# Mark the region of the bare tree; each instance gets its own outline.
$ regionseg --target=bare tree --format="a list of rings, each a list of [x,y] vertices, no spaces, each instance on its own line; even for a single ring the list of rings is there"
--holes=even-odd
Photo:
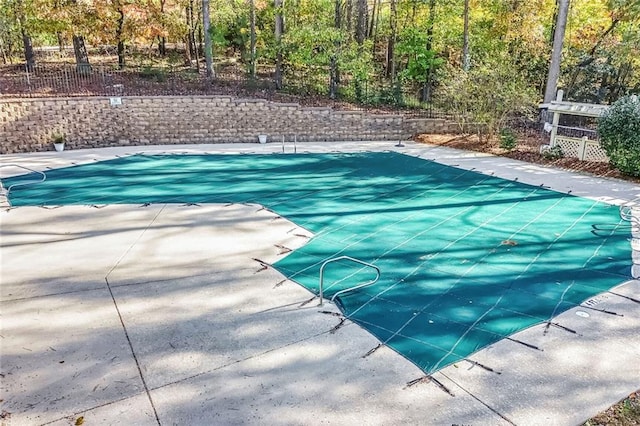
[[[433,50],[433,35],[435,23],[436,4],[436,0],[429,0],[429,10],[427,31],[426,50],[429,52]],[[433,61],[431,61],[427,70],[427,73],[425,81],[423,85],[421,98],[422,102],[431,102],[433,75]]]
[[[209,0],[202,0],[203,18],[204,46],[204,51],[206,67],[206,75],[209,80],[214,79],[212,52],[212,43],[210,29],[210,21]]]
[[[158,37],[158,49],[159,55],[164,56],[166,55],[166,37],[163,35]],[[164,16],[165,12],[166,0],[160,0],[160,14]],[[164,31],[165,24],[163,23],[162,25]]]
[[[372,52],[375,56],[376,48],[377,36],[379,19],[381,4],[381,0],[374,0],[374,8],[372,13],[372,17],[370,25],[370,32],[369,36],[372,40]]]
[[[558,8],[557,20],[556,20],[553,44],[553,48],[549,68],[544,99],[544,103],[550,102],[555,98],[558,84],[564,39],[567,22],[569,6],[569,0],[557,0]]]
[[[24,52],[26,64],[27,69],[31,71],[35,66],[35,56],[32,43],[32,40],[28,33],[22,28],[22,37],[24,48]]]
[[[368,32],[367,37],[372,38],[374,33],[374,27],[376,23],[377,25],[377,13],[379,13],[380,1],[381,0],[373,0],[373,5],[372,9],[371,18],[369,24]]]
[[[119,0],[115,0],[114,4],[116,8],[118,15],[116,33],[117,46],[118,64],[120,69],[124,69],[125,65],[125,53],[124,30],[124,24],[125,16],[123,6]]]
[[[276,52],[275,86],[278,90],[282,89],[283,59],[281,40],[284,31],[283,6],[284,0],[274,0],[274,5],[276,10],[275,21],[275,30]]]
[[[390,0],[390,30],[391,30],[388,42],[387,53],[387,76],[390,78],[392,83],[395,83],[396,77],[395,47],[397,35],[397,7],[396,0]]]
[[[194,17],[194,0],[189,0],[186,7],[185,11],[186,15],[186,23],[188,28],[187,39],[187,43],[188,47],[186,50],[186,58],[190,66],[194,61],[198,70],[199,70],[199,52],[196,40],[196,21]]]
[[[366,39],[367,33],[368,6],[367,0],[358,0],[357,5],[356,27],[355,38],[358,45],[362,45]]]
[[[76,69],[79,74],[85,75],[89,75],[92,69],[89,61],[88,54],[85,44],[83,36],[79,35],[73,35],[73,41],[74,53],[76,61]]]

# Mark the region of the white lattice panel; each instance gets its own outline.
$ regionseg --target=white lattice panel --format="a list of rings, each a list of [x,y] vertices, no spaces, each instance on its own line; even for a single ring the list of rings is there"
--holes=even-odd
[[[583,160],[588,161],[593,161],[604,162],[608,161],[608,157],[605,151],[598,142],[587,142],[585,149]]]
[[[560,146],[565,157],[572,157],[579,158],[581,157],[583,141],[580,139],[557,136],[554,144]]]
[[[561,147],[565,157],[573,157],[587,161],[595,161],[604,162],[609,160],[604,149],[600,146],[599,142],[586,139],[581,139],[562,136],[557,136],[555,140],[555,144]]]

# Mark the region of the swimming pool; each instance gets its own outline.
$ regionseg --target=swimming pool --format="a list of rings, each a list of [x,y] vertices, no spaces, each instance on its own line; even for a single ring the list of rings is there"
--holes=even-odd
[[[620,221],[618,207],[396,153],[329,154],[243,155],[137,155],[48,171],[46,183],[12,189],[10,197],[13,206],[36,205],[170,203],[253,203],[262,205],[314,233],[309,243],[272,265],[289,278],[317,294],[320,265],[327,260],[345,254],[379,266],[382,275],[377,284],[339,295],[338,302],[345,315],[430,374],[522,329],[547,320],[589,298],[629,279],[631,256],[629,229]],[[351,263],[337,262],[326,268],[326,296],[371,278],[371,271]],[[3,180],[5,187],[25,177]]]

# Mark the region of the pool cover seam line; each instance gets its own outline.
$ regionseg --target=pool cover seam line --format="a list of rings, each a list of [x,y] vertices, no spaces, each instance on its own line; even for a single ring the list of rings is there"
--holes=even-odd
[[[492,306],[476,319],[474,323],[467,327],[463,334],[460,335],[456,341],[451,347],[438,361],[432,368],[433,372],[439,369],[441,363],[449,356],[454,353],[455,350],[463,339],[468,335],[475,326],[491,312],[492,312],[503,299],[505,294],[503,293]],[[414,316],[410,321],[413,320]]]
[[[381,233],[385,230],[422,214],[422,211],[417,211],[395,222],[388,223],[378,229],[374,233],[367,234],[360,239],[350,243],[348,247],[356,244],[363,239],[369,238]],[[410,198],[405,199],[393,205],[396,207],[405,204],[409,201],[424,197],[427,193],[435,191],[442,187],[450,184],[458,179],[463,177],[466,173],[461,173],[453,180],[430,188]],[[452,199],[456,199],[461,194],[471,189],[471,186],[448,197],[441,201],[442,202]],[[322,236],[343,229],[351,224],[346,224],[334,228],[329,232],[322,232],[318,233],[318,236]],[[400,189],[412,185],[427,179],[425,178],[400,187]],[[367,218],[371,217],[381,212],[375,212],[367,215],[364,217]],[[476,183],[474,187],[490,179],[486,178]],[[399,191],[398,189],[382,194],[385,195]],[[446,218],[442,223],[446,222],[449,218]],[[387,213],[383,209],[381,213]],[[433,225],[429,230],[434,228]]]
[[[538,214],[535,218],[531,219],[527,224],[522,226],[519,230],[513,233],[510,238],[512,237],[522,230],[526,228],[534,222],[540,217],[544,215],[549,211],[550,211],[558,205],[570,195],[568,194],[563,194],[563,196],[559,199],[552,205],[547,208],[542,212]],[[549,248],[560,238],[575,226],[578,221],[583,217],[587,215],[598,203],[594,202],[587,210],[566,229],[565,229],[563,233],[556,237],[553,242],[550,243],[547,248]],[[386,345],[394,336],[401,335],[408,339],[408,336],[405,336],[400,333],[403,328],[404,328],[418,316],[414,316],[407,321],[404,326],[394,332],[392,336],[386,339],[382,343]],[[450,355],[454,352],[455,348],[461,339],[458,339],[454,347],[449,350],[446,355],[439,360],[433,370],[437,370],[439,366],[443,359]],[[490,312],[494,309],[497,304],[504,298],[504,294],[500,296],[500,297],[496,303],[478,319],[477,318],[476,323],[486,316]],[[350,316],[353,322],[353,314],[357,313],[357,311],[363,308],[369,302],[364,302],[366,303],[362,305],[352,313]],[[501,212],[499,216],[503,214],[507,211],[515,207],[520,202],[509,207]],[[370,301],[378,297],[383,293],[387,291],[384,290],[373,297],[368,301]],[[534,261],[531,261],[520,276],[530,268]],[[485,224],[495,220],[497,217],[493,217],[489,220],[484,222],[481,226]],[[474,327],[472,326],[467,329],[462,337],[468,333]],[[509,188],[512,184],[508,184],[499,191],[500,192],[505,189]],[[539,189],[536,187],[529,193],[531,194],[535,193]],[[422,312],[432,304],[429,304],[418,312]],[[560,304],[560,301],[554,309],[554,314]],[[424,233],[433,228],[433,226],[427,230],[420,233]],[[403,281],[403,280],[396,281],[396,285]],[[489,196],[488,198],[494,197],[495,193]],[[451,218],[448,218],[441,222],[441,223],[445,222]],[[537,323],[543,323],[545,320],[541,320]],[[456,241],[461,240],[464,236],[457,239]],[[531,345],[532,348],[538,349],[540,348],[535,347]],[[552,315],[552,316],[546,320],[549,320],[555,315]],[[526,346],[530,346],[530,345],[523,343]],[[507,336],[501,335],[502,338]],[[378,258],[379,260],[384,254]],[[410,239],[409,240],[415,238],[415,236]],[[567,290],[569,289],[565,289],[565,294]],[[403,244],[407,243],[405,241]],[[427,263],[430,259],[426,261]],[[425,263],[424,261],[421,265]],[[393,288],[394,286],[389,287]],[[538,255],[535,259],[537,259]]]
[[[146,157],[149,159],[154,160],[161,157],[180,156],[186,154],[156,154],[134,153],[128,153],[121,156],[117,156],[113,159],[129,159],[133,157],[143,158]],[[164,199],[160,203],[166,204],[179,203],[182,201],[175,201],[181,199],[181,197],[175,197],[174,198]],[[86,165],[92,163],[85,163],[81,164],[71,163],[73,166],[62,166],[55,169],[62,169],[70,167]],[[173,184],[177,184],[188,180],[186,176],[185,178],[173,180]],[[53,201],[63,200],[72,196],[71,195],[66,197],[56,197]],[[321,190],[310,190],[309,193],[313,194],[313,193],[326,191],[326,188]],[[237,186],[241,186],[243,184],[234,184],[227,188],[232,188]],[[271,194],[279,194],[287,191],[276,191]],[[116,201],[108,204],[121,204],[121,201]],[[124,197],[123,201],[129,199]],[[206,199],[203,203],[208,203]],[[156,202],[147,204],[156,204]],[[109,161],[109,159],[101,161]],[[239,202],[242,204],[245,202]],[[360,190],[357,189],[353,191]]]
[[[543,350],[536,346],[523,342],[511,337],[514,333],[506,334],[502,334],[482,328],[477,328],[482,332],[496,336],[502,339],[507,339],[517,343],[519,343],[536,350]],[[407,334],[399,333],[398,332],[397,337],[401,337],[405,339],[414,341],[444,352],[447,350],[439,346]],[[348,316],[345,317],[356,324],[364,324],[375,327],[387,332],[391,333],[394,331],[377,324]],[[530,328],[544,323],[544,320],[540,320],[536,323],[526,328]],[[465,325],[464,324],[454,320],[448,320],[452,323]],[[384,345],[391,348],[392,347],[379,339],[380,342]],[[476,351],[466,355],[470,356],[476,353]],[[454,355],[461,356],[459,353],[453,352]]]
[[[355,314],[381,295],[389,291],[419,270],[424,265],[432,259],[427,259],[414,268],[414,269],[393,285],[383,290],[358,307],[351,315]],[[459,212],[452,216],[450,216],[414,236],[410,239],[406,240],[401,244],[393,248],[394,249],[421,235],[438,227],[455,217],[460,215],[473,207],[470,206],[460,212]],[[508,184],[499,191],[491,194],[483,200],[483,201],[491,198],[512,185]],[[391,252],[393,250],[388,250],[380,256],[373,262],[378,260],[383,256]],[[458,195],[464,191],[454,194]],[[450,289],[454,287],[451,285]],[[468,187],[465,191],[469,189]],[[445,295],[443,294],[439,296]]]
[[[292,278],[303,273],[308,270],[311,269],[332,257],[339,255],[347,250],[351,247],[358,244],[362,239],[371,237],[376,235],[390,227],[406,221],[420,214],[420,211],[409,215],[395,222],[388,224],[386,224],[375,232],[368,234],[359,240],[352,241],[339,251],[330,257],[324,258],[315,263],[311,264],[305,268],[298,270],[288,278]],[[422,234],[433,229],[449,220],[455,216],[450,216],[429,228],[421,233]],[[470,187],[446,198],[444,201],[455,198],[470,189]],[[440,185],[423,192],[417,196],[410,198],[412,199],[445,185],[444,183]],[[320,232],[313,237],[315,238],[328,234],[325,232]],[[475,184],[475,186],[489,180],[489,176]],[[333,232],[347,226],[346,224],[331,230]],[[470,205],[468,208],[463,211],[456,214],[457,216],[472,208]],[[491,194],[488,198],[496,194]],[[462,174],[457,177],[460,177],[464,174]],[[501,191],[507,187],[501,189]]]

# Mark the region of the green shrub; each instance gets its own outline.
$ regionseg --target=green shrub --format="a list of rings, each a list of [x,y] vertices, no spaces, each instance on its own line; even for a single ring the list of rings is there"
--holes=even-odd
[[[564,157],[564,153],[562,149],[559,145],[550,148],[543,151],[542,154],[543,157],[550,160],[554,160],[559,159]]]
[[[492,139],[507,122],[509,118],[530,115],[535,111],[537,95],[530,82],[525,79],[511,59],[504,57],[495,57],[482,64],[476,64],[467,72],[455,67],[446,67],[442,70],[443,74],[437,93],[437,104],[452,113],[463,129],[471,123],[483,124],[482,128],[486,134],[487,139]]]
[[[607,154],[612,165],[623,173],[632,176],[640,176],[640,99],[636,96],[627,96],[616,101],[602,117],[598,120],[598,131],[600,135],[601,145]]]
[[[515,135],[510,128],[506,127],[500,130],[500,145],[499,143],[500,148],[510,151],[514,149],[517,145],[517,140]]]

